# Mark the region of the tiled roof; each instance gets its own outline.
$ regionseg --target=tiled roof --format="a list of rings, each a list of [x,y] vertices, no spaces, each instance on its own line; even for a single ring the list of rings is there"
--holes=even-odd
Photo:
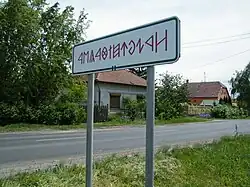
[[[193,98],[196,97],[217,97],[221,88],[222,87],[226,88],[225,85],[224,85],[218,81],[214,82],[198,82],[188,83],[188,90],[190,95],[189,96]]]
[[[147,81],[144,79],[132,73],[127,70],[116,70],[118,71],[114,71],[98,73],[96,75],[96,80],[100,82],[113,83],[117,84],[130,85],[141,86],[146,87],[147,85]]]

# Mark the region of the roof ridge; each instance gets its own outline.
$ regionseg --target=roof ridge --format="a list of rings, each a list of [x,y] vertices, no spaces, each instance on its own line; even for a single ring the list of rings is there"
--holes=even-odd
[[[101,72],[101,73],[97,75],[97,79],[95,80],[102,82],[109,82],[121,84],[137,85],[140,86],[146,86],[146,80],[143,78],[133,73],[126,69],[121,70],[111,71],[105,72]]]
[[[125,70],[129,73],[132,74],[137,77],[143,80],[147,80],[139,76],[128,70]]]
[[[219,81],[207,81],[205,82],[187,82],[190,83],[222,83]]]
[[[190,82],[187,84],[206,84],[207,83],[212,84],[212,83],[216,84],[220,84],[220,86],[227,88],[221,81],[210,81],[206,82]]]

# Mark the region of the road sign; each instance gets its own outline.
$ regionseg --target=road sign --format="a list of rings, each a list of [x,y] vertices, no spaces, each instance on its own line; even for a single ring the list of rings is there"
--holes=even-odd
[[[176,62],[180,56],[180,20],[176,17],[172,17],[144,25],[106,36],[75,45],[73,48],[73,62],[72,73],[76,75],[115,70],[156,65],[165,64],[170,64]]]
[[[81,44],[78,44],[73,47],[73,62],[72,71],[73,75],[88,74],[88,91],[87,128],[86,151],[86,187],[92,187],[93,163],[93,123],[94,101],[94,83],[95,73],[100,72],[123,69],[138,67],[147,67],[147,111],[146,134],[146,152],[145,187],[153,187],[154,181],[154,140],[155,96],[155,65],[164,64],[170,64],[178,61],[180,54],[180,20],[176,17],[172,17],[167,19],[166,19],[113,34],[93,40],[87,41]]]

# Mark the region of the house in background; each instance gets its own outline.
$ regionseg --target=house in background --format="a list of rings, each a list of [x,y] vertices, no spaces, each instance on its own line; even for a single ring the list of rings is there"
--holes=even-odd
[[[218,104],[220,99],[224,99],[225,98],[229,99],[230,97],[227,87],[220,82],[219,81],[211,82],[188,82],[188,80],[187,79],[187,83],[189,95],[189,99],[192,104],[198,105],[202,105],[211,106],[215,103],[216,104]]]
[[[147,90],[147,84],[146,80],[134,74],[127,70],[119,70],[117,71],[112,71],[108,72],[96,73],[95,82],[95,92],[94,96],[95,104],[102,105],[108,105],[110,111],[113,112],[120,111],[123,107],[122,105],[123,97],[128,97],[132,99],[137,99],[137,96],[141,95],[145,95]],[[85,81],[87,81],[87,76],[82,76]]]

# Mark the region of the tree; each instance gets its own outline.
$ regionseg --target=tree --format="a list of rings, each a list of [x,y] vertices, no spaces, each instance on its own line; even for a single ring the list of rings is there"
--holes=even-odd
[[[232,88],[231,93],[232,95],[236,95],[236,98],[238,102],[238,106],[244,108],[248,110],[250,109],[250,63],[248,63],[246,67],[241,71],[236,71],[234,75],[229,82],[231,83]]]
[[[224,104],[228,104],[228,100],[226,96],[224,96],[223,100]]]
[[[167,71],[165,74],[159,75],[161,76],[160,81],[161,86],[158,87],[156,91],[156,115],[160,116],[161,118],[168,119],[178,117],[182,115],[183,115],[184,109],[183,104],[188,102],[188,93],[187,84],[180,75],[170,75]]]
[[[229,105],[232,105],[232,100],[230,96],[229,95],[228,101]]]
[[[71,57],[72,47],[74,44],[84,40],[83,35],[90,24],[85,11],[81,11],[78,21],[74,19],[74,7],[68,6],[62,11],[57,2],[52,6],[48,6],[45,0],[10,0],[0,5],[0,101],[12,103],[22,101],[27,105],[37,105],[41,103],[53,101],[62,90],[70,86],[72,77],[69,72],[69,67],[71,63]]]
[[[33,31],[38,29],[36,10],[32,11],[28,6],[27,2],[20,0],[10,0],[10,1],[2,3],[0,10],[0,74],[0,90],[0,99],[4,101],[11,101],[20,99],[20,91],[22,88],[21,83],[21,79],[23,75],[23,70],[26,66],[26,60],[29,56],[29,52],[28,47],[30,42],[36,37],[37,33]]]
[[[147,67],[141,67],[139,68],[133,68],[129,69],[132,73],[136,74],[136,75],[145,79],[147,79]]]
[[[224,104],[224,102],[222,98],[219,99],[219,104]]]

